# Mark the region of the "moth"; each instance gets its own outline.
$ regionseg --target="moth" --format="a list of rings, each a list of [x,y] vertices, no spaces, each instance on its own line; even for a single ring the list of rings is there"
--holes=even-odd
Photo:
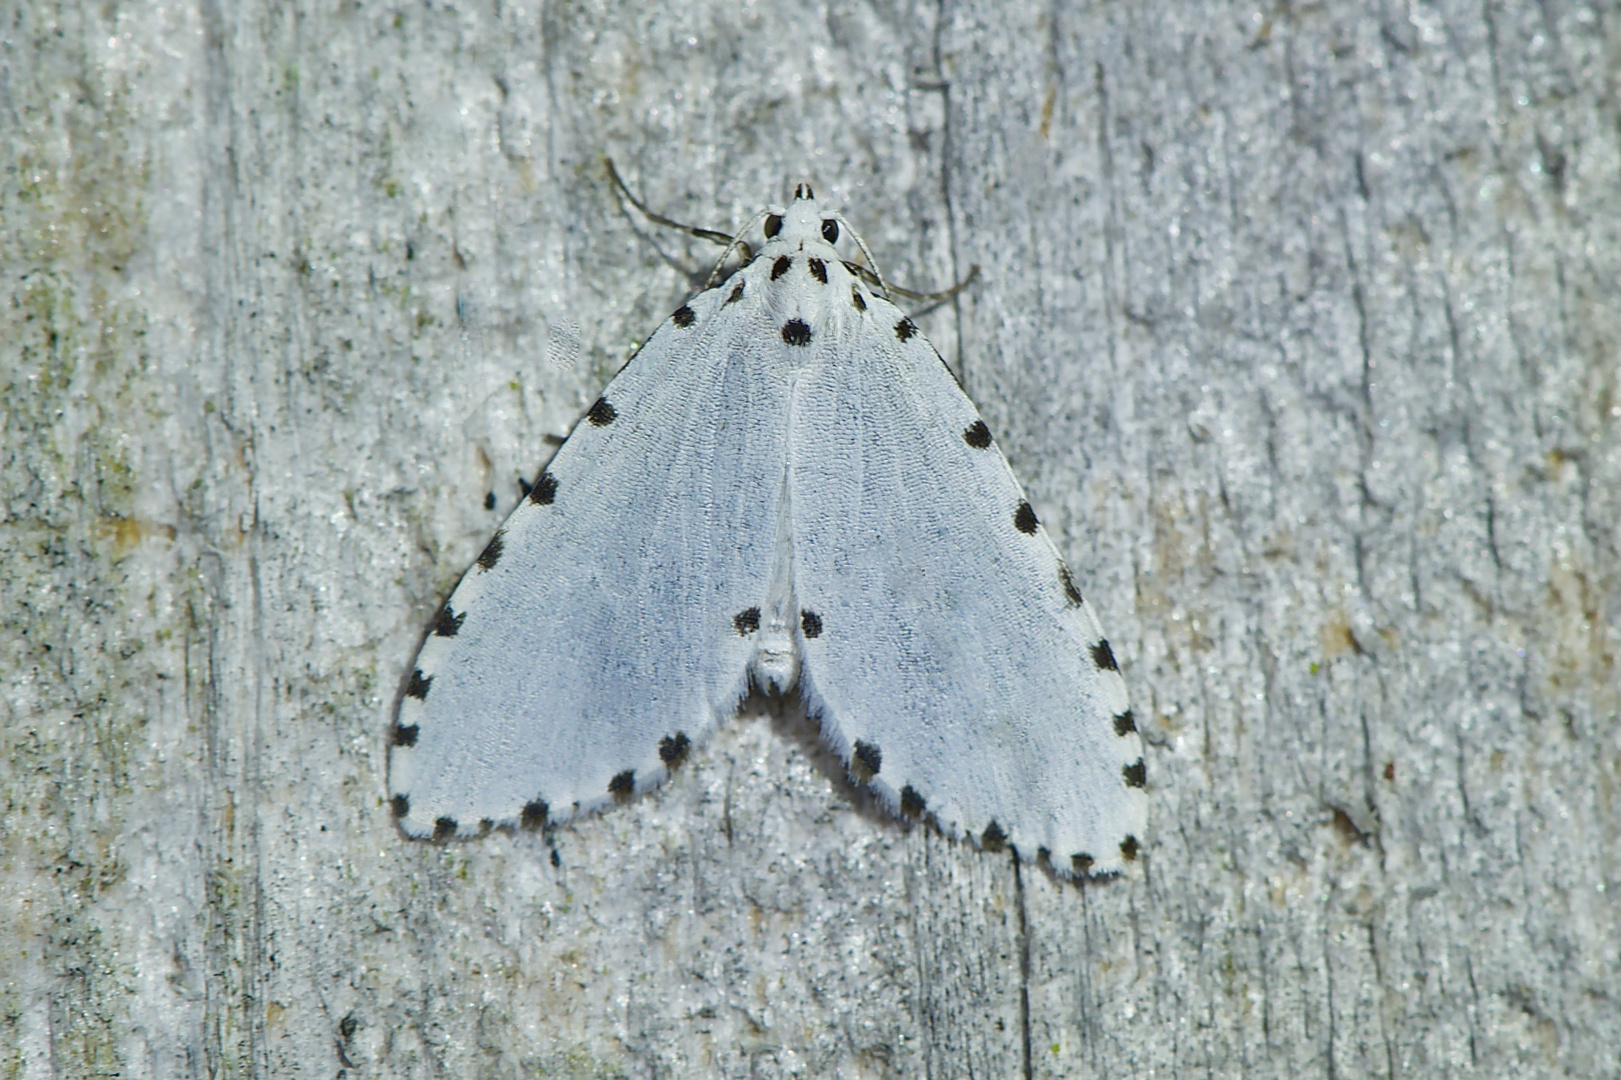
[[[765,242],[738,269],[677,308],[602,392],[449,597],[415,659],[392,733],[389,779],[395,817],[409,836],[469,836],[494,827],[558,823],[661,785],[752,690],[798,694],[851,775],[896,815],[930,819],[946,834],[1046,862],[1062,877],[1111,873],[1136,856],[1147,813],[1141,740],[1112,648],[974,405],[875,272],[840,257],[847,223],[800,184],[792,201],[757,216]]]

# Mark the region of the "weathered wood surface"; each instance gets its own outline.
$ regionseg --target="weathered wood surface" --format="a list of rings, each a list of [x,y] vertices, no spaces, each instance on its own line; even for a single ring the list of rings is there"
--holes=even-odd
[[[1620,380],[1621,16],[1614,4],[919,4],[74,4],[12,0],[0,30],[4,634],[0,636],[0,1074],[8,1076],[1621,1076]],[[663,793],[559,831],[440,846],[402,840],[384,806],[385,728],[425,623],[550,448],[714,252],[622,214],[599,165],[605,152],[666,212],[725,227],[807,177],[848,210],[894,279],[930,287],[982,267],[980,283],[925,322],[983,410],[1111,633],[1148,740],[1152,824],[1144,857],[1125,879],[1078,888],[866,810],[793,718],[734,720]]]

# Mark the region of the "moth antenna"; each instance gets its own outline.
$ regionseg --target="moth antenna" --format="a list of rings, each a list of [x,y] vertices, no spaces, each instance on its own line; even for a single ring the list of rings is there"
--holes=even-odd
[[[745,264],[753,259],[752,248],[742,239],[743,235],[749,232],[764,219],[769,211],[761,211],[754,216],[747,227],[736,238],[729,238],[728,246],[721,254],[705,283],[705,289],[712,288],[719,277],[720,273],[731,253],[735,249],[741,252],[742,259]]]
[[[620,193],[627,200],[642,214],[656,224],[683,231],[693,236],[723,245],[727,250],[722,256],[722,263],[734,248],[741,248],[745,262],[752,257],[751,249],[738,238],[726,233],[679,222],[655,212],[633,194],[620,176],[611,158],[604,157],[604,161],[610,177]],[[711,283],[714,277],[712,272]]]
[[[870,283],[882,290],[886,298],[891,294],[891,288],[884,280],[875,258],[857,230],[844,217],[841,211],[832,215],[850,235],[867,261],[867,266],[855,271],[864,278],[870,273],[872,279]]]
[[[976,263],[965,277],[945,290],[923,293],[888,283],[878,268],[877,262],[861,236],[840,212],[832,215],[850,235],[867,261],[867,265],[845,262],[846,268],[870,285],[883,291],[887,298],[900,297],[922,305],[910,313],[915,316],[926,314],[942,303],[958,295],[976,280],[980,269]]]

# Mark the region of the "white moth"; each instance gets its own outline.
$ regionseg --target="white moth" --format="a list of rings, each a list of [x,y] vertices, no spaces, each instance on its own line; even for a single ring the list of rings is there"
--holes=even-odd
[[[1135,856],[1147,815],[1141,743],[1111,648],[983,422],[932,346],[886,297],[876,276],[842,261],[836,249],[840,221],[801,184],[791,205],[766,211],[763,250],[727,279],[680,306],[606,388],[450,596],[418,654],[392,735],[389,779],[396,818],[409,836],[470,836],[492,827],[556,823],[660,785],[753,688],[798,692],[836,753],[893,813],[933,819],[944,833],[1045,861],[1061,876],[1110,873]]]

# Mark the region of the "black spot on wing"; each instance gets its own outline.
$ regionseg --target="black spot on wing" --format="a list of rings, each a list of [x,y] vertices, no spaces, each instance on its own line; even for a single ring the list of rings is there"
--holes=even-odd
[[[448,602],[440,613],[434,625],[434,635],[442,637],[452,637],[456,636],[466,617],[466,611],[459,614],[454,613]]]
[[[812,639],[819,637],[823,629],[822,621],[819,615],[809,610],[801,610],[801,625],[804,636]]]
[[[394,818],[399,819],[409,815],[409,800],[407,796],[403,794],[393,796],[391,800],[391,810]]]
[[[740,279],[737,283],[725,302],[727,305],[738,301],[743,297],[745,289],[745,281]]]
[[[684,732],[677,732],[672,736],[667,736],[662,739],[659,746],[659,752],[660,758],[667,768],[674,769],[684,762],[690,749],[690,742]]]
[[[770,274],[770,280],[775,281],[784,275],[791,268],[792,258],[785,255],[777,258],[773,264]]]
[[[680,328],[689,328],[695,323],[695,314],[689,306],[684,304],[673,313],[672,318],[675,325]]]
[[[1034,534],[1039,524],[1037,517],[1031,505],[1026,501],[1021,501],[1013,516],[1014,524],[1019,531],[1026,534]]]
[[[476,564],[480,570],[487,571],[493,568],[500,559],[504,549],[504,544],[502,532],[498,531],[492,537],[477,559]]]
[[[790,345],[802,347],[808,345],[811,337],[810,326],[798,318],[787,321],[782,328],[781,335],[784,341]]]
[[[985,829],[981,837],[981,846],[988,851],[1001,851],[1005,846],[1008,839],[1007,835],[1000,825],[993,820]]]
[[[420,668],[413,670],[406,692],[408,696],[421,700],[425,700],[434,677],[424,675]]]
[[[458,824],[455,819],[447,816],[442,816],[435,820],[432,838],[436,841],[442,841],[454,836],[458,828]]]
[[[860,311],[867,311],[867,305],[863,295],[859,289],[852,287],[852,302],[855,308]]]
[[[1095,861],[1091,855],[1083,853],[1076,853],[1071,856],[1071,863],[1073,872],[1078,875],[1085,875],[1089,873]]]
[[[810,273],[820,284],[827,284],[827,277],[826,266],[823,260],[815,258],[810,258],[807,263]]]
[[[963,436],[968,445],[976,449],[986,449],[992,444],[992,436],[990,430],[983,420],[977,420],[965,430]]]
[[[1066,566],[1060,565],[1059,570],[1060,582],[1070,603],[1075,606],[1080,606],[1083,602],[1083,598]]]
[[[1118,736],[1124,736],[1137,731],[1133,711],[1129,709],[1114,717],[1114,728]]]
[[[392,732],[392,745],[402,747],[410,747],[415,745],[419,732],[419,725],[395,725]]]
[[[882,756],[880,748],[874,744],[857,740],[854,745],[852,760],[852,765],[857,767],[856,771],[860,773],[864,771],[865,775],[862,779],[867,779],[878,774],[881,766]]]
[[[1091,656],[1096,666],[1101,670],[1118,671],[1118,666],[1109,644],[1106,639],[1100,641],[1090,649]]]
[[[761,613],[759,607],[751,607],[734,616],[734,626],[740,636],[745,636],[758,630],[760,622]]]
[[[1135,762],[1125,766],[1123,772],[1125,782],[1128,787],[1141,788],[1146,785],[1146,766],[1144,760],[1140,758]]]
[[[523,827],[529,829],[539,829],[545,825],[550,810],[544,801],[537,799],[531,801],[524,806],[521,812],[520,821]]]
[[[634,792],[634,770],[625,770],[614,776],[608,784],[608,791],[617,801],[623,801],[629,798]]]
[[[528,499],[536,505],[549,505],[553,503],[558,489],[558,484],[556,480],[549,472],[543,470],[529,490]]]
[[[921,817],[926,809],[925,800],[909,785],[905,785],[900,794],[900,808],[903,816],[913,819]]]
[[[906,341],[915,335],[917,331],[915,324],[911,321],[909,317],[904,317],[895,325],[895,333],[898,339],[902,341]]]
[[[617,418],[617,411],[605,398],[599,397],[587,413],[587,419],[593,426],[602,427],[609,425]]]
[[[1129,862],[1135,860],[1139,851],[1139,844],[1137,840],[1134,836],[1128,835],[1123,840],[1119,846],[1123,860]]]

